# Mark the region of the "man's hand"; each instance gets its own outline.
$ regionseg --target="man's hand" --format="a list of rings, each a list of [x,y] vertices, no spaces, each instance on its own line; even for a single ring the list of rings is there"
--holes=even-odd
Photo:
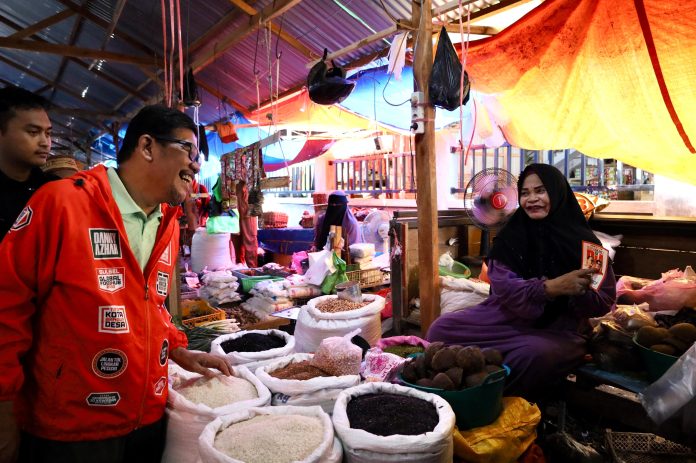
[[[16,462],[19,445],[19,434],[14,415],[12,410],[13,406],[13,402],[9,401],[0,402],[0,462],[7,463]]]
[[[223,357],[202,352],[191,352],[181,346],[171,351],[170,355],[171,359],[183,368],[190,371],[209,377],[215,376],[215,373],[209,370],[210,367],[218,370],[229,377],[232,374],[230,368]]]
[[[575,270],[545,282],[546,295],[551,298],[559,296],[573,296],[584,295],[589,287],[591,282],[591,277],[594,272],[594,269],[583,269]]]

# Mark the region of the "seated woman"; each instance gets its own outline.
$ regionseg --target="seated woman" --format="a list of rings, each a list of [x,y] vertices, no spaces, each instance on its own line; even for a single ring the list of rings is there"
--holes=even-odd
[[[346,195],[343,191],[335,191],[329,195],[327,208],[325,212],[317,214],[315,222],[315,232],[314,245],[317,250],[323,249],[326,243],[332,225],[342,226],[342,236],[346,243],[345,249],[348,249],[348,245],[363,242],[358,221],[348,207],[348,199]]]
[[[519,395],[531,400],[538,399],[581,362],[586,350],[586,340],[580,333],[588,318],[600,316],[608,312],[615,302],[615,277],[610,265],[599,291],[588,290],[594,269],[582,269],[582,240],[602,245],[588,225],[565,177],[553,166],[533,163],[523,171],[518,182],[518,189],[520,206],[503,229],[497,235],[487,259],[490,296],[478,306],[441,316],[431,326],[426,337],[430,341],[441,341],[447,344],[476,345],[500,350],[511,370],[506,387],[506,395]]]

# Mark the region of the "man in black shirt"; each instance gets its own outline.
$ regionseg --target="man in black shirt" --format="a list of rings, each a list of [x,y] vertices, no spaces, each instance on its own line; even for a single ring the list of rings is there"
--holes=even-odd
[[[46,163],[51,147],[51,123],[47,113],[48,103],[44,98],[21,88],[9,86],[0,90],[0,242],[10,229],[31,196],[41,185],[58,177],[42,173],[40,167]]]

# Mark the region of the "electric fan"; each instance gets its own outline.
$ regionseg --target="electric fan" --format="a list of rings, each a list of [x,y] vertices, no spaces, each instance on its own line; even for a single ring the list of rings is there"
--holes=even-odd
[[[388,212],[381,210],[374,210],[368,214],[362,224],[363,241],[369,243],[374,243],[376,252],[386,252],[389,246],[388,243],[389,224],[391,217]]]
[[[482,230],[481,236],[480,257],[485,257],[488,253],[490,242],[490,231],[501,228],[515,211],[518,205],[517,180],[515,176],[506,170],[497,168],[488,168],[476,173],[466,186],[464,198],[464,209],[476,226]]]

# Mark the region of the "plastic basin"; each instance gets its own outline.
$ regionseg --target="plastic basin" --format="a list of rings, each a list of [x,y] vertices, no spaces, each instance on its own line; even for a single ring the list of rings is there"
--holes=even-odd
[[[471,275],[471,270],[465,265],[455,260],[451,270],[443,266],[439,266],[439,276],[448,276],[456,278],[469,278]]]
[[[456,416],[456,423],[459,430],[465,430],[483,426],[493,423],[499,416],[502,411],[502,400],[506,376],[511,372],[507,365],[503,365],[503,369],[497,372],[490,373],[481,385],[456,391],[449,391],[442,389],[419,386],[405,381],[399,372],[397,376],[400,382],[405,385],[426,392],[435,394],[446,400],[452,408]]]
[[[648,348],[638,343],[634,335],[633,342],[637,347],[650,382],[654,382],[662,376],[676,361],[678,357],[661,353]]]

